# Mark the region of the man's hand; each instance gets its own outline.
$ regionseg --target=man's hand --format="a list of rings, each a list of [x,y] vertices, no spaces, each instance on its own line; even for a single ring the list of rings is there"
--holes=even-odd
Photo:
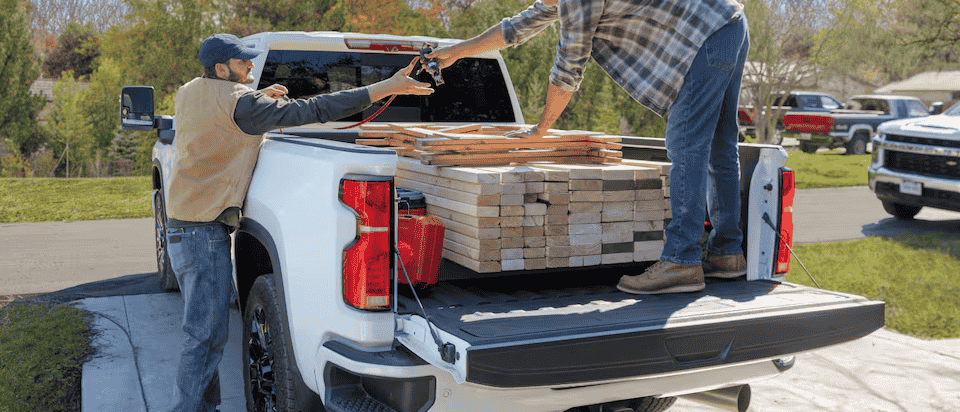
[[[274,99],[280,99],[285,97],[289,90],[286,87],[279,84],[274,84],[266,88],[259,90],[259,92],[263,93],[270,97]]]
[[[453,46],[439,47],[430,53],[425,55],[426,58],[431,59],[436,59],[442,70],[454,64],[461,57],[457,54],[455,54],[455,45]]]
[[[390,78],[368,86],[371,102],[377,101],[391,95],[431,95],[434,91],[429,83],[420,82],[410,77],[413,70],[420,64],[419,57],[411,62],[407,67],[397,72]]]
[[[541,129],[538,124],[525,129],[517,130],[506,133],[503,137],[514,138],[541,138],[547,135],[548,129]]]

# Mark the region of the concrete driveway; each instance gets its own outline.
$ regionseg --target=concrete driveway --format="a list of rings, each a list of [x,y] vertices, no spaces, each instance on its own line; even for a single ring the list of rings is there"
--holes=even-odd
[[[753,411],[812,411],[891,412],[960,411],[960,339],[930,341],[909,337],[887,330],[881,330],[857,341],[798,355],[796,366],[781,377],[753,385]],[[0,224],[0,296],[64,290],[59,295],[71,298],[118,295],[162,296],[156,281],[152,219],[57,223]],[[908,232],[941,231],[960,234],[960,214],[926,209],[912,222],[898,222],[887,215],[867,187],[798,190],[795,207],[796,243],[829,242]],[[177,324],[178,299],[159,299],[172,307],[152,307],[152,316],[167,312]],[[713,409],[682,399],[669,411],[676,412],[708,411]],[[143,356],[169,357],[170,353],[146,355],[158,345],[132,348]],[[238,376],[221,377],[235,383]],[[84,287],[100,280],[96,288]],[[176,351],[168,346],[162,350]]]

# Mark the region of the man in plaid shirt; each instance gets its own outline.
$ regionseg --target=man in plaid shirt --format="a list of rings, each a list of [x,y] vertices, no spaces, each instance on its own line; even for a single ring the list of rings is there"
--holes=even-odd
[[[560,24],[556,58],[551,72],[544,110],[536,126],[517,135],[523,137],[543,137],[559,117],[581,82],[588,59],[592,57],[604,71],[637,101],[662,116],[668,113],[665,148],[671,161],[670,181],[672,220],[665,226],[665,247],[658,261],[639,276],[622,276],[617,288],[628,293],[647,294],[700,291],[705,287],[704,276],[731,278],[746,274],[746,264],[741,245],[743,236],[739,226],[740,202],[737,110],[743,68],[749,48],[749,34],[742,4],[737,0],[538,0],[526,10],[491,27],[481,34],[458,44],[438,49],[428,56],[438,58],[442,67],[447,67],[460,58],[523,43],[557,20]],[[706,209],[714,229],[707,244],[707,257],[702,260],[701,238]]]

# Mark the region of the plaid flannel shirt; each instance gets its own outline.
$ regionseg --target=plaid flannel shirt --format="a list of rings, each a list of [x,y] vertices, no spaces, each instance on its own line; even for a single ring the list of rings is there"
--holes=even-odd
[[[592,57],[615,81],[637,101],[662,116],[667,112],[677,96],[693,59],[707,38],[744,9],[738,0],[557,0],[557,5],[547,5],[538,0],[532,6],[513,17],[504,19],[501,24],[503,39],[507,44],[518,45],[539,33],[554,21],[560,20],[560,31],[556,57],[549,81],[564,90],[573,92],[579,88],[588,59]]]

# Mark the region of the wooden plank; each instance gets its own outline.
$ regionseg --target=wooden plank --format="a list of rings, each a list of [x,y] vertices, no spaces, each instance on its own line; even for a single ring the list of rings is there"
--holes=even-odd
[[[528,265],[528,261],[535,260],[545,258],[546,256],[545,247],[539,248],[523,248],[523,257],[525,261],[525,265],[524,265],[526,269],[534,269]]]
[[[445,239],[449,238],[452,241],[480,250],[499,250],[501,247],[501,241],[498,239],[486,240],[482,240],[463,235],[456,232],[451,231],[449,232],[445,232]]]
[[[478,206],[499,206],[500,202],[500,194],[482,195],[478,195],[454,189],[429,184],[397,176],[395,180],[396,185],[402,187],[418,190],[426,195],[431,195],[448,199],[455,199],[460,202]]]
[[[547,260],[544,256],[540,258],[535,258],[531,259],[525,258],[524,261],[524,270],[541,270],[547,268]]]
[[[483,128],[481,124],[467,124],[465,125],[454,126],[444,127],[436,130],[440,132],[451,133],[466,133],[479,131]]]
[[[434,215],[444,226],[446,233],[450,231],[481,240],[494,240],[500,238],[500,227],[490,228],[479,228],[449,219],[444,218]]]
[[[493,161],[494,159],[501,162],[506,161],[507,163],[533,159],[565,157],[589,157],[592,151],[588,149],[565,149],[563,150],[528,150],[491,153],[481,156],[474,154],[423,153],[421,156],[421,161],[429,162],[426,164],[436,164],[440,163],[455,164],[474,162]]]
[[[425,194],[427,204],[441,207],[471,216],[480,217],[500,217],[500,206],[479,206],[453,200],[429,194]]]
[[[502,271],[502,267],[500,262],[483,262],[475,260],[452,251],[448,249],[444,249],[442,254],[443,258],[450,260],[478,273],[490,273]]]
[[[477,228],[481,229],[486,228],[494,228],[501,227],[501,217],[482,217],[470,216],[437,206],[431,205],[427,205],[427,215],[445,219],[451,220]]]
[[[419,182],[423,184],[433,185],[458,190],[476,195],[499,195],[502,191],[501,185],[494,183],[472,183],[439,176],[420,173],[404,169],[398,169],[396,177]]]
[[[421,162],[404,159],[398,159],[398,168],[409,170],[425,174],[438,176],[470,183],[488,184],[499,183],[499,176],[470,167],[442,167],[422,164]]]
[[[444,239],[443,246],[444,249],[476,261],[483,262],[496,262],[500,260],[500,255],[499,250],[481,250],[472,248],[453,241],[449,239]]]

